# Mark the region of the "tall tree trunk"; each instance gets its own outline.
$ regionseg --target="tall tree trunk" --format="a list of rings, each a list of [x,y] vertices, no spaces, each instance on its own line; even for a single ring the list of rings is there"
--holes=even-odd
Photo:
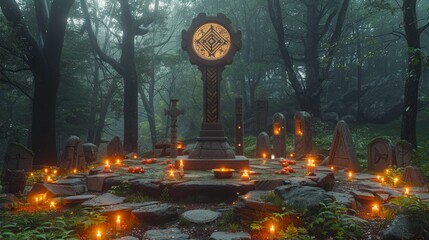
[[[89,118],[88,123],[87,142],[95,143],[95,140],[96,118],[96,109],[99,102],[97,101],[98,99],[97,97],[100,90],[99,71],[99,64],[95,58],[94,63],[93,84],[92,94],[91,98]]]
[[[406,36],[408,51],[408,67],[405,81],[404,98],[404,107],[402,115],[401,133],[400,138],[409,142],[417,147],[416,130],[417,108],[419,83],[422,69],[422,55],[420,47],[420,34],[428,27],[427,25],[419,29],[417,24],[418,24],[416,12],[416,0],[403,0],[403,16],[404,28]]]
[[[23,47],[23,52],[34,77],[34,90],[32,120],[31,141],[31,147],[35,155],[33,160],[34,165],[58,165],[56,142],[56,102],[58,87],[60,79],[60,62],[68,14],[75,0],[54,0],[51,5],[49,20],[46,26],[43,17],[44,12],[38,12],[39,19],[42,19],[39,26],[39,30],[45,34],[43,47],[39,46],[34,38],[30,33],[24,21],[18,5],[15,0],[0,0],[0,7],[7,20],[14,28],[17,36]],[[42,4],[36,4],[36,11],[45,11]]]

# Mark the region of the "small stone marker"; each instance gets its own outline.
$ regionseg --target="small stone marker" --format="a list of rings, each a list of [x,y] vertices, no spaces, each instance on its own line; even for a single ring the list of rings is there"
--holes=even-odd
[[[333,141],[331,145],[329,156],[328,165],[342,168],[346,168],[358,172],[361,170],[358,162],[351,135],[347,123],[342,120],[337,123],[334,133]]]
[[[163,204],[158,204],[154,205],[146,206],[134,209],[132,212],[133,215],[139,219],[139,220],[149,224],[158,224],[168,222],[178,218],[177,208],[174,206],[169,204],[161,203]]]
[[[87,183],[88,191],[102,192],[104,189],[104,184],[106,179],[115,177],[119,177],[121,175],[109,173],[104,173],[106,174],[100,174],[92,175],[87,177]]]
[[[25,172],[23,169],[19,170],[14,170],[6,169],[3,174],[1,183],[3,187],[2,192],[4,193],[21,194],[24,192],[26,184],[27,177]]]
[[[295,155],[298,158],[307,154],[311,153],[313,149],[312,130],[311,120],[311,116],[308,112],[302,111],[298,111],[297,113],[296,111],[294,118],[295,122],[295,126],[294,151]]]
[[[96,162],[98,158],[98,148],[95,144],[89,143],[84,143],[83,145],[82,143],[85,159],[86,163],[88,164]]]
[[[258,135],[256,143],[256,157],[260,157],[260,158],[264,157],[263,154],[267,154],[265,156],[265,158],[270,158],[271,154],[270,142],[268,134],[266,132],[262,132]]]
[[[182,217],[189,221],[193,223],[201,224],[204,223],[208,223],[216,220],[220,215],[220,213],[209,210],[201,209],[194,209],[196,210],[191,210],[187,211],[182,214]]]
[[[278,158],[287,156],[286,155],[286,121],[284,115],[280,113],[275,113],[273,117],[273,154]]]
[[[116,136],[112,138],[112,139],[107,145],[106,153],[106,157],[109,158],[114,161],[116,158],[120,158],[123,159],[124,157],[124,152],[122,143],[119,137],[117,136]]]
[[[83,170],[86,166],[86,162],[82,144],[80,138],[76,136],[70,136],[66,142],[64,150],[61,157],[60,168],[62,170],[69,172],[73,171],[75,169],[80,170],[78,171]]]
[[[7,169],[12,170],[23,170],[26,172],[28,172],[32,170],[33,160],[34,155],[33,152],[24,146],[18,143],[9,143],[6,150],[5,159],[3,167],[3,174]]]
[[[265,132],[266,130],[267,125],[268,109],[268,100],[258,100],[256,101],[255,102],[255,106],[256,126],[255,133],[261,132]]]
[[[414,146],[410,143],[404,140],[401,140],[396,143],[395,148],[395,154],[396,166],[402,168],[404,168],[410,165],[415,153],[415,149]]]
[[[68,196],[72,196],[76,195],[76,189],[71,186],[52,184],[36,183],[27,195],[27,202],[29,202],[34,203],[35,199],[35,197],[39,194],[45,194],[47,200],[48,199],[49,199],[57,197]]]
[[[424,186],[426,185],[426,181],[420,170],[417,167],[413,166],[410,166],[406,167],[402,178],[405,183],[410,184],[414,186]]]
[[[368,151],[368,170],[370,171],[377,172],[381,172],[390,167],[393,165],[393,147],[389,140],[385,138],[375,138],[369,143],[367,147]]]
[[[244,132],[243,115],[242,111],[243,107],[242,98],[236,98],[235,101],[235,154],[238,155],[244,155],[244,143],[243,138]]]

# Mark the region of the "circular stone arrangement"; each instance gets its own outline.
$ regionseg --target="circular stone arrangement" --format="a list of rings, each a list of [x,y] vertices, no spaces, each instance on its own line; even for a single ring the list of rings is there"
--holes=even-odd
[[[200,209],[196,209],[194,210],[190,210],[183,213],[182,216],[187,220],[193,223],[199,223],[199,224],[212,222],[213,221],[217,219],[220,215],[220,213],[209,210]]]

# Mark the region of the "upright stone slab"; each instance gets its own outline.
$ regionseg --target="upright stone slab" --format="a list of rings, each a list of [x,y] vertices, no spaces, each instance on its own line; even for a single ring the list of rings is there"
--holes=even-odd
[[[85,157],[83,149],[80,138],[76,136],[71,136],[66,142],[65,147],[61,156],[60,169],[64,171],[73,171],[73,169],[81,170],[85,169],[86,165]]]
[[[7,169],[12,170],[23,170],[26,172],[28,172],[32,170],[33,160],[34,155],[33,152],[24,146],[18,143],[13,143],[13,142],[8,144],[6,151],[4,163],[3,168],[3,173],[5,173]]]
[[[243,114],[242,108],[243,108],[242,98],[236,98],[235,101],[235,154],[238,155],[244,155],[244,148],[243,143],[244,145],[243,137],[244,133]]]
[[[311,115],[307,112],[303,111],[299,111],[295,113],[294,119],[295,123],[294,144],[294,152],[298,159],[299,158],[306,155],[307,154],[312,152],[313,148],[313,141],[312,136],[313,138],[311,119]]]
[[[351,135],[350,131],[346,122],[341,119],[337,124],[334,132],[333,141],[331,145],[329,156],[328,165],[332,165],[336,167],[349,169],[357,172],[361,170],[360,166],[358,162]]]
[[[395,154],[396,166],[399,167],[404,168],[410,165],[411,165],[412,158],[413,160],[415,154],[415,150],[414,146],[410,143],[404,140],[401,140],[396,143],[395,148]]]
[[[259,100],[255,101],[255,114],[256,120],[255,133],[258,133],[267,131],[267,127],[268,109],[268,100]]]
[[[98,158],[98,148],[95,144],[89,143],[84,143],[83,145],[82,143],[85,159],[86,163],[88,164],[96,162]]]
[[[284,115],[280,113],[275,113],[273,117],[273,151],[272,153],[278,158],[287,156],[286,155],[286,121]]]
[[[389,140],[385,138],[380,137],[374,139],[369,143],[367,147],[368,153],[368,170],[375,172],[381,172],[388,168],[392,166],[394,162],[393,147]]]
[[[192,20],[192,24],[187,31],[182,31],[182,49],[187,52],[191,63],[197,65],[202,74],[203,86],[203,121],[199,137],[195,146],[190,153],[188,158],[183,158],[186,169],[193,170],[208,170],[212,165],[238,169],[248,168],[249,164],[248,160],[241,156],[237,158],[227,142],[220,119],[220,82],[222,78],[222,73],[226,65],[231,65],[235,54],[241,47],[241,32],[233,29],[231,25],[231,21],[224,15],[219,13],[217,16],[208,16],[204,13],[200,13],[197,17]]]
[[[171,130],[170,137],[170,157],[172,158],[176,158],[177,156],[177,119],[180,115],[185,113],[183,109],[179,110],[176,106],[178,101],[177,99],[171,99],[170,102],[170,109],[166,109],[165,111],[165,115],[167,115],[171,117],[170,124],[170,132]]]
[[[117,158],[123,159],[124,157],[124,151],[122,143],[119,137],[118,136],[114,136],[111,141],[107,144],[106,157],[112,160],[116,159]]]
[[[268,134],[266,132],[262,132],[258,135],[256,143],[256,157],[257,157],[263,158],[265,153],[265,158],[269,158],[271,156],[271,152],[270,141]]]

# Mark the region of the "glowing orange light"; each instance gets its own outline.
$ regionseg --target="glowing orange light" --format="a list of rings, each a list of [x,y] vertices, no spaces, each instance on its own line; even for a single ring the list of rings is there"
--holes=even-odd
[[[270,240],[273,240],[274,239],[275,229],[274,225],[271,225],[270,230]]]
[[[101,240],[101,231],[99,230],[97,230],[96,238],[97,240]]]
[[[116,229],[117,231],[121,230],[121,220],[120,215],[118,215],[116,221]]]
[[[116,162],[117,165],[120,165],[121,164],[121,160],[119,159],[117,159]]]
[[[244,170],[244,171],[241,177],[241,180],[245,181],[249,181],[250,180],[250,176],[249,175],[248,170]]]
[[[396,189],[397,185],[398,181],[399,181],[398,177],[395,177],[394,180],[394,186]]]
[[[46,168],[44,169],[45,173],[48,173],[48,169]]]
[[[381,177],[380,175],[377,175],[377,180],[380,181]]]
[[[31,171],[30,176],[34,176],[34,173],[32,172]]]
[[[54,176],[55,175],[57,174],[57,170],[55,169],[53,172]]]
[[[77,169],[73,169],[73,173],[76,174],[77,173]]]
[[[404,193],[405,197],[406,196],[410,195],[410,191],[408,187],[406,187]]]
[[[378,204],[374,204],[371,210],[372,216],[374,216],[374,217],[379,215],[380,210]]]
[[[351,171],[349,171],[348,174],[348,180],[351,181],[352,181],[353,176],[353,172]]]
[[[380,179],[381,183],[384,183],[385,179],[386,178],[382,177]]]
[[[39,201],[39,197],[35,197],[35,202],[37,207]]]
[[[262,156],[265,160],[266,157],[266,153],[263,153]]]
[[[137,159],[138,158],[137,154],[134,154],[133,157],[133,159]]]
[[[300,130],[298,130],[297,133],[298,136],[302,136],[303,134],[304,133]]]
[[[50,203],[50,207],[51,209],[55,209],[56,207],[56,205],[54,201],[51,201]]]
[[[334,166],[332,166],[331,165],[330,170],[334,171]]]
[[[241,144],[239,142],[238,147],[241,147]]]
[[[107,159],[105,162],[105,166],[110,166],[109,163],[109,161]]]

